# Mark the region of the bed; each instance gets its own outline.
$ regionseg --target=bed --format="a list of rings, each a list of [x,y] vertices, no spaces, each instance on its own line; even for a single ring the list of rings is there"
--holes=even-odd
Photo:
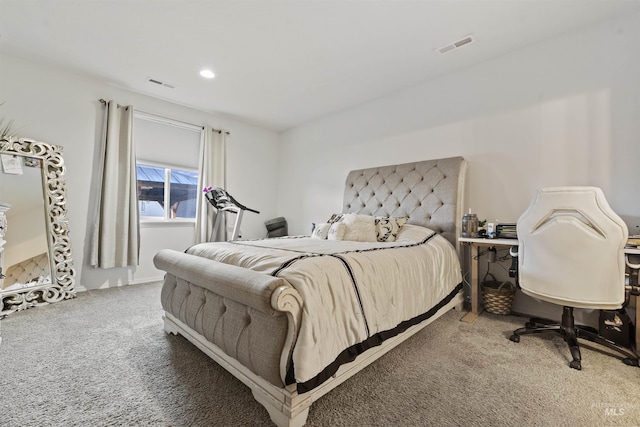
[[[166,332],[183,336],[251,388],[254,398],[267,409],[273,422],[280,426],[303,426],[312,403],[452,308],[461,307],[463,300],[461,271],[456,240],[463,211],[463,192],[467,163],[461,156],[350,171],[347,176],[341,212],[317,227],[312,236],[294,236],[269,239],[197,244],[184,252],[162,250],[153,258],[156,267],[166,272],[161,295]],[[371,235],[371,223],[376,233]]]

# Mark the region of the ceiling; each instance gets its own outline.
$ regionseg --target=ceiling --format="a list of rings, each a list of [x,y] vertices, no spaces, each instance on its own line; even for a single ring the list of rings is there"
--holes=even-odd
[[[0,52],[47,64],[68,68],[121,87],[206,111],[281,131],[401,90],[580,27],[640,10],[640,0],[268,0],[127,0],[0,0]],[[477,41],[445,55],[438,54],[435,49],[463,38],[471,33]],[[198,75],[201,68],[209,68],[217,74],[211,81]],[[149,77],[173,85],[174,89],[148,82]]]

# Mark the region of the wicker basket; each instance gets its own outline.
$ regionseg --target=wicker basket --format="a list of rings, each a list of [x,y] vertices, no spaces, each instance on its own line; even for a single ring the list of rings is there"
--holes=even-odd
[[[493,275],[487,274],[494,280],[486,280],[487,275],[481,285],[481,291],[484,302],[485,310],[491,313],[504,315],[511,313],[511,308],[515,295],[515,287],[511,282],[507,281],[503,282],[497,281]]]

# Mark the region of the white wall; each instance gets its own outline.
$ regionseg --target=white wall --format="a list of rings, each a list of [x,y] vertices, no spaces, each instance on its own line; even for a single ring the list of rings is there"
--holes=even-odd
[[[245,237],[263,237],[266,232],[264,221],[276,216],[276,196],[277,176],[273,165],[277,163],[279,135],[275,132],[247,124],[222,116],[218,116],[170,103],[127,90],[81,75],[3,54],[0,58],[0,102],[5,102],[0,111],[3,117],[14,120],[18,136],[25,137],[63,146],[67,173],[67,203],[74,261],[77,272],[77,287],[90,289],[159,279],[163,274],[152,266],[152,256],[163,247],[183,250],[193,243],[193,227],[144,226],[141,230],[141,261],[137,268],[97,270],[87,266],[90,227],[93,216],[94,200],[96,148],[101,126],[101,106],[98,99],[113,99],[124,105],[132,105],[139,110],[196,124],[208,124],[231,131],[228,147],[228,190],[241,202],[260,211],[260,215],[248,213],[244,216],[242,230]]]
[[[640,216],[639,168],[640,150],[640,48],[640,14],[617,21],[611,21],[541,43],[358,107],[288,131],[282,137],[279,189],[279,213],[287,217],[292,234],[308,232],[311,222],[321,222],[341,209],[343,184],[349,170],[358,168],[461,155],[470,162],[467,205],[483,219],[514,222],[532,199],[536,187],[559,185],[594,185],[602,187],[615,211],[623,215]],[[465,54],[463,50],[451,54]]]

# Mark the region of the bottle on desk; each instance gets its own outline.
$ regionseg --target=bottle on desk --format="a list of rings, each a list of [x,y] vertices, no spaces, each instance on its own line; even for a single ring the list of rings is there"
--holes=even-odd
[[[496,237],[495,232],[494,223],[488,223],[487,226],[487,237],[491,239]]]
[[[462,220],[462,237],[476,238],[478,235],[478,222],[477,215],[470,212],[464,214]]]

